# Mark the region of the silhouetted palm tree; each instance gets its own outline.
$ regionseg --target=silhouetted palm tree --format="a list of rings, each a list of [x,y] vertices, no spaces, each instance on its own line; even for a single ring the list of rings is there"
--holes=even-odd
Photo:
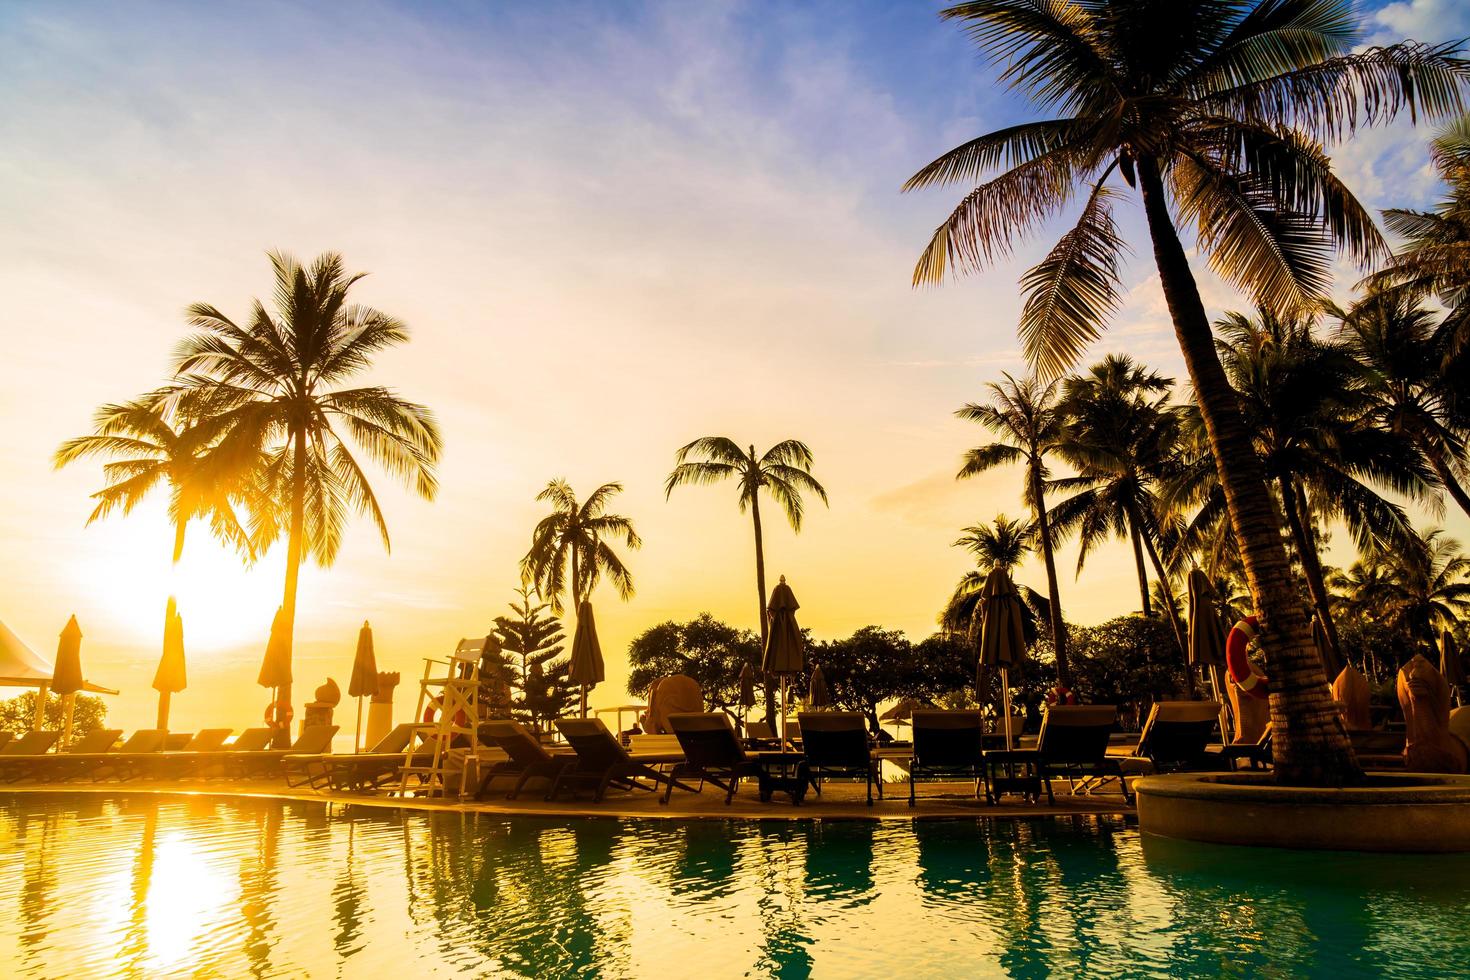
[[[1023,500],[1030,507],[1048,581],[1048,610],[1059,685],[1071,688],[1071,675],[1054,558],[1055,535],[1049,520],[1044,488],[1048,475],[1046,457],[1057,452],[1064,434],[1062,418],[1057,406],[1057,383],[1028,378],[1019,381],[1006,372],[1001,383],[988,384],[990,403],[968,403],[955,413],[958,418],[979,423],[1000,438],[996,442],[969,449],[956,479],[975,477],[997,466],[1019,463],[1024,466]]]
[[[630,518],[605,512],[608,501],[623,489],[621,483],[613,482],[599,486],[581,503],[565,480],[551,480],[536,499],[553,503],[553,511],[538,523],[533,532],[531,548],[521,561],[522,575],[559,615],[565,610],[560,597],[570,588],[573,610],[589,598],[604,572],[611,579],[621,599],[627,600],[635,593],[632,574],[608,542],[609,538],[621,538],[626,547],[637,550],[642,545]]]
[[[1470,556],[1466,556],[1455,539],[1446,537],[1440,528],[1416,537],[1412,544],[1373,548],[1364,554],[1362,564],[1367,567],[1346,582],[1358,592],[1353,597],[1356,602],[1376,607],[1381,618],[1396,628],[1404,630],[1421,642],[1432,646],[1440,629],[1451,628],[1470,611]]]
[[[940,617],[940,626],[955,636],[968,634],[973,616],[980,601],[986,576],[994,569],[1001,569],[1010,574],[1033,551],[1036,538],[1034,526],[1010,519],[1001,513],[988,524],[966,526],[953,545],[965,549],[974,557],[977,567],[965,573],[957,585]],[[1042,618],[1047,618],[1047,601],[1026,586],[1018,584],[1017,588],[1032,616],[1040,609]]]
[[[376,353],[408,341],[407,327],[387,313],[348,303],[348,291],[363,275],[346,273],[339,255],[325,252],[307,268],[285,253],[269,254],[275,280],[274,311],[256,300],[247,321],[239,325],[209,303],[188,307],[189,322],[202,331],[182,341],[176,355],[177,381],[159,393],[164,404],[177,404],[186,416],[219,427],[223,434],[213,452],[227,472],[252,473],[251,538],[261,551],[286,534],[287,550],[282,616],[288,658],[293,640],[300,563],[307,554],[324,567],[334,562],[350,512],[367,515],[378,529],[385,548],[390,546],[388,527],[355,447],[423,498],[432,500],[437,491],[436,466],[443,445],[432,411],[381,386],[343,387],[345,382],[369,368]],[[290,685],[278,690],[278,701],[289,705]]]
[[[1359,771],[1337,716],[1283,544],[1264,473],[1214,348],[1214,338],[1174,216],[1196,228],[1198,245],[1218,272],[1273,308],[1298,309],[1321,295],[1329,284],[1333,246],[1365,265],[1388,251],[1369,214],[1333,173],[1322,144],[1366,123],[1387,121],[1407,106],[1426,119],[1458,115],[1470,73],[1455,44],[1432,47],[1411,42],[1359,50],[1355,12],[1348,2],[1117,0],[1039,4],[1029,0],[978,0],[949,7],[942,16],[958,20],[1007,81],[1054,118],[1018,124],[970,140],[921,169],[905,187],[960,183],[974,187],[935,232],[915,268],[915,283],[939,282],[951,266],[974,270],[1008,254],[1013,242],[1060,212],[1082,188],[1080,220],[1025,277],[1020,335],[1027,358],[1048,377],[1066,371],[1100,333],[1120,300],[1119,258],[1125,245],[1113,218],[1115,176],[1141,196],[1161,284],[1225,489],[1225,497],[1258,611],[1273,689],[1277,777],[1286,782],[1335,783]]]
[[[676,466],[665,481],[666,500],[677,486],[689,484],[711,484],[734,478],[738,483],[738,503],[741,513],[750,510],[754,530],[758,617],[762,648],[766,643],[768,628],[763,535],[758,495],[763,488],[781,507],[793,531],[799,533],[804,510],[802,494],[808,491],[827,504],[826,490],[810,473],[814,460],[811,450],[801,441],[785,439],[758,456],[754,444],[746,451],[728,437],[702,437],[681,448],[676,455]],[[774,685],[766,684],[766,710],[768,723],[774,719],[776,709]]]
[[[102,406],[94,417],[94,434],[69,440],[58,449],[53,460],[58,468],[82,459],[101,457],[109,460],[102,468],[109,485],[91,496],[98,502],[88,519],[89,524],[119,510],[125,516],[156,488],[167,486],[169,493],[168,515],[174,529],[172,561],[177,563],[182,555],[188,522],[199,517],[208,521],[215,536],[253,558],[253,552],[247,532],[237,517],[231,487],[237,499],[241,488],[237,475],[224,472],[209,450],[219,437],[219,427],[208,423],[191,426],[175,423],[165,408],[146,399]]]

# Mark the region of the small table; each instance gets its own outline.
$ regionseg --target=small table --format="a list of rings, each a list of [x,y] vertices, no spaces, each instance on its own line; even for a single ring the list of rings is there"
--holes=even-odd
[[[983,758],[987,802],[993,805],[1006,793],[1019,793],[1033,802],[1038,802],[1043,789],[1038,752],[1034,748],[984,751]]]
[[[778,791],[788,793],[794,805],[800,806],[803,801],[806,789],[810,782],[809,770],[804,753],[778,750],[756,752],[761,772],[759,779],[759,794],[762,802],[769,802],[773,793]]]

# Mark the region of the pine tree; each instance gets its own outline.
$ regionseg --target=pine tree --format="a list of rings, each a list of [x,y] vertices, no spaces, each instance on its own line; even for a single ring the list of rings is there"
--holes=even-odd
[[[549,604],[541,602],[531,587],[516,589],[521,601],[510,603],[511,615],[496,616],[493,633],[500,642],[505,675],[512,690],[513,716],[539,730],[553,718],[563,715],[569,710],[577,692],[569,679],[570,658],[562,656],[566,640],[561,622],[549,614]]]

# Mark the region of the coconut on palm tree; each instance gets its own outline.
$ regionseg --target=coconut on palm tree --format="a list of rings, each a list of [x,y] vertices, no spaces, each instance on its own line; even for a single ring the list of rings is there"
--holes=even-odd
[[[998,441],[969,449],[956,479],[967,479],[984,473],[997,466],[1018,463],[1024,465],[1023,500],[1032,510],[1035,533],[1043,559],[1048,585],[1048,614],[1055,653],[1058,685],[1071,688],[1071,675],[1055,565],[1054,536],[1046,507],[1045,484],[1048,477],[1047,458],[1057,452],[1064,435],[1064,421],[1058,407],[1058,384],[1031,377],[1019,380],[1004,372],[1002,382],[989,384],[989,403],[968,403],[955,413],[958,418],[979,423],[998,437]]]
[[[1360,772],[1331,699],[1284,546],[1265,476],[1223,369],[1178,223],[1194,227],[1196,244],[1218,273],[1273,309],[1299,309],[1322,295],[1329,284],[1334,248],[1365,265],[1388,251],[1370,215],[1334,173],[1322,143],[1411,109],[1422,119],[1458,115],[1470,73],[1457,45],[1430,46],[1411,42],[1357,50],[1360,34],[1349,2],[1114,0],[1038,4],[1030,0],[977,0],[949,7],[942,16],[959,21],[1009,84],[1051,117],[1018,124],[969,140],[924,167],[907,182],[907,189],[961,183],[973,188],[936,230],[915,267],[915,283],[939,283],[951,268],[977,270],[1008,254],[1013,242],[1081,199],[1078,221],[1022,280],[1025,297],[1019,332],[1026,355],[1045,376],[1055,377],[1068,369],[1100,333],[1122,298],[1120,263],[1125,246],[1112,211],[1129,192],[1141,198],[1161,286],[1202,415],[1258,613],[1269,674],[1277,777],[1287,783],[1338,783]]]
[[[274,310],[256,300],[247,319],[238,324],[211,304],[189,306],[188,319],[200,332],[186,338],[177,349],[175,383],[159,392],[160,404],[177,405],[184,415],[220,429],[221,435],[211,454],[227,472],[250,473],[251,538],[262,551],[285,534],[287,549],[281,623],[287,661],[293,646],[300,564],[307,555],[324,567],[335,560],[350,513],[366,515],[378,529],[385,549],[391,546],[386,520],[364,465],[370,459],[421,497],[431,501],[437,492],[436,466],[443,445],[433,413],[380,385],[349,386],[349,382],[371,366],[375,354],[408,341],[408,330],[399,320],[374,308],[349,303],[349,290],[363,275],[346,273],[340,255],[324,252],[308,268],[284,253],[269,254],[275,280]],[[278,703],[290,706],[290,684],[277,690]]]
[[[623,489],[620,483],[612,482],[599,486],[583,501],[579,501],[573,489],[564,479],[551,480],[535,499],[551,503],[553,509],[533,530],[531,547],[521,561],[522,576],[558,615],[564,612],[563,594],[569,593],[573,610],[587,600],[604,574],[612,581],[620,597],[627,600],[635,593],[631,573],[608,540],[620,537],[627,548],[641,548],[641,541],[628,517],[606,512],[607,503]]]
[[[741,514],[749,510],[753,523],[759,627],[763,649],[767,640],[768,628],[763,531],[760,513],[760,492],[762,488],[780,506],[794,532],[800,532],[804,509],[803,493],[812,493],[826,505],[826,490],[811,474],[814,457],[806,444],[796,440],[784,440],[758,455],[753,444],[745,451],[732,439],[725,437],[703,437],[683,446],[676,454],[676,465],[665,481],[666,500],[681,485],[714,484],[730,479],[737,480],[738,494],[737,501]],[[766,684],[767,723],[773,723],[776,709],[774,685]]]

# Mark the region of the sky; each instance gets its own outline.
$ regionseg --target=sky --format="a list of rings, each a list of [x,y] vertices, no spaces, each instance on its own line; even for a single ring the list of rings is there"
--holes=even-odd
[[[326,4],[9,3],[0,9],[0,461],[0,619],[49,658],[68,615],[79,617],[88,679],[120,690],[109,717],[123,728],[151,724],[165,597],[178,594],[189,654],[190,689],[174,698],[173,728],[256,724],[267,698],[253,681],[283,580],[283,546],[246,569],[196,524],[176,569],[162,501],[86,527],[100,467],[51,468],[55,446],[88,431],[93,410],[162,384],[190,302],[207,301],[238,315],[271,286],[266,250],[343,253],[348,268],[369,273],[354,295],[408,323],[413,342],[382,356],[368,377],[436,410],[446,439],[439,499],[427,504],[378,479],[394,545],[388,555],[369,524],[355,524],[334,567],[303,572],[296,647],[298,701],[329,675],[345,687],[359,625],[372,622],[381,669],[403,672],[397,710],[409,711],[423,656],[443,655],[507,610],[546,481],[563,476],[582,494],[609,480],[625,485],[614,509],[633,518],[646,544],[628,556],[638,593],[625,604],[608,588],[593,596],[609,674],[593,705],[625,702],[627,642],[645,627],[703,613],[755,628],[752,531],[730,485],[662,492],[677,447],[714,433],[762,448],[787,437],[808,442],[832,504],[811,503],[801,534],[767,517],[767,576],[787,576],[816,637],[836,637],[873,623],[923,637],[969,560],[951,545],[961,526],[1023,512],[1018,471],[956,483],[960,455],[985,433],[951,414],[1003,371],[1024,372],[1016,341],[1017,278],[1059,229],[1042,230],[993,270],[931,289],[910,288],[913,260],[961,191],[899,192],[911,172],[965,138],[1030,117],[932,3]],[[1373,207],[1429,204],[1436,194],[1420,132],[1404,123],[1359,135],[1331,152],[1346,181]],[[1138,219],[1128,215],[1127,300],[1096,352],[1124,351],[1177,378],[1183,371]],[[1137,608],[1130,554],[1121,545],[1101,549],[1074,580],[1075,548],[1061,549],[1062,602],[1069,621],[1094,623]],[[1367,41],[1470,37],[1470,4],[1414,0],[1363,8]],[[1203,273],[1201,286],[1211,314],[1246,306],[1239,295]],[[1444,516],[1452,534],[1470,535],[1463,519]],[[1016,577],[1041,587],[1035,562]]]

